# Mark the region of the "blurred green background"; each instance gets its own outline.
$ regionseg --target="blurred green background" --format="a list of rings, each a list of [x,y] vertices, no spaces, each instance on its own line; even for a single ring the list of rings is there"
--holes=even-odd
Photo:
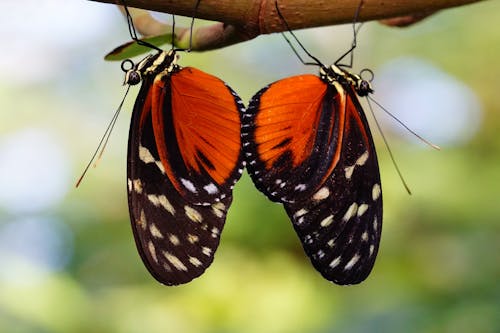
[[[137,89],[130,92],[100,165],[90,171],[79,189],[73,187],[124,93],[123,74],[118,63],[103,62],[104,54],[129,39],[125,21],[115,6],[85,1],[29,0],[23,1],[3,0],[0,13],[0,30],[3,37],[0,68],[0,332],[272,332],[500,332],[500,97],[500,1],[489,1],[444,11],[406,29],[390,28],[374,22],[365,24],[359,35],[354,72],[370,67],[375,72],[375,98],[409,126],[444,149],[435,152],[400,127],[379,109],[375,111],[413,194],[407,196],[376,129],[372,126],[378,148],[384,195],[384,230],[377,262],[371,276],[361,285],[341,288],[324,280],[310,265],[282,207],[266,200],[254,187],[246,174],[237,185],[216,261],[203,276],[182,287],[163,287],[150,277],[137,254],[129,224],[125,186],[126,146],[130,113]],[[222,78],[238,92],[245,102],[264,85],[287,76],[317,71],[302,65],[279,35],[271,35],[220,50],[199,54],[181,54],[180,65],[194,66]],[[349,47],[352,36],[350,25],[298,31],[298,36],[311,52],[328,65]]]

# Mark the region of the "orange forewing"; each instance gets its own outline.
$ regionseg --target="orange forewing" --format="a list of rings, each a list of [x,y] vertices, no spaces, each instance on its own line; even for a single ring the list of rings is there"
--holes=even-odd
[[[287,150],[292,151],[294,167],[299,165],[307,158],[314,144],[314,137],[319,121],[319,110],[328,86],[315,75],[302,75],[281,80],[271,85],[261,98],[259,112],[256,117],[257,128],[255,134],[259,157],[264,161],[267,169],[271,169],[279,157]]]
[[[168,151],[168,145],[167,138],[173,134],[186,171],[185,177],[197,185],[202,186],[212,182],[220,186],[226,186],[234,177],[235,169],[240,167],[241,141],[240,135],[241,127],[240,115],[236,101],[231,91],[222,80],[194,68],[186,67],[165,77],[159,76],[155,79],[152,88],[152,108],[154,132],[160,158],[167,174],[175,188],[181,193],[186,193],[185,189],[179,183],[178,165],[172,162],[172,152]],[[173,133],[167,133],[165,126],[165,112],[170,112],[172,121]],[[204,180],[204,184],[196,184],[196,174],[201,178],[208,174],[210,179]],[[168,101],[172,104],[165,106],[166,100],[165,93],[171,93]]]
[[[209,174],[218,184],[222,184],[230,175],[239,157],[241,148],[240,127],[240,116],[233,96],[222,80],[191,67],[186,67],[172,77],[172,107],[176,136],[180,146],[184,149],[183,156],[186,165],[198,172],[200,171],[195,159],[197,149],[213,162],[214,170]]]

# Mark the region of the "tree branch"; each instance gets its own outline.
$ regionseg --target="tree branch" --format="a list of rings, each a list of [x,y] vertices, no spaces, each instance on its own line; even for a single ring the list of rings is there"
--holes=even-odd
[[[221,22],[213,25],[196,28],[193,32],[193,50],[204,50],[218,48],[254,38],[258,35],[284,31],[285,27],[278,16],[275,7],[275,0],[202,0],[196,13],[197,18]],[[360,0],[279,0],[279,8],[291,28],[298,29],[347,23],[352,21]],[[431,0],[419,1],[397,0],[364,0],[358,19],[359,22],[385,19],[384,23],[389,25],[404,26],[412,23],[438,10],[477,2],[482,0]],[[125,0],[127,6],[191,17],[193,14],[196,0]],[[145,36],[157,35],[166,32],[165,25],[155,21],[152,17],[140,11],[143,23],[134,14],[134,22],[139,32]],[[184,45],[189,39],[189,28],[181,28],[175,32],[178,46]],[[122,3],[122,0],[90,0],[107,3]]]

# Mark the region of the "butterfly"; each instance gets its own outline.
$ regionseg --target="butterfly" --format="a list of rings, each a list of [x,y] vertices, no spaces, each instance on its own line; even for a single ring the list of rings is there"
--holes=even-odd
[[[133,108],[128,141],[127,172],[127,185],[130,219],[138,251],[145,265],[154,278],[165,285],[176,285],[188,282],[202,274],[212,262],[219,243],[227,212],[232,200],[233,186],[242,175],[244,164],[241,146],[241,117],[245,106],[235,92],[220,79],[195,68],[178,66],[178,50],[162,51],[151,45],[158,51],[135,64],[130,60],[122,61],[122,69],[126,70],[125,83],[129,85],[142,84]]]
[[[243,117],[242,144],[248,171],[256,187],[271,200],[283,204],[306,253],[314,266],[326,279],[342,285],[360,283],[368,276],[374,264],[380,242],[382,222],[382,191],[376,150],[366,117],[358,98],[373,93],[372,85],[358,75],[351,73],[336,63],[327,67],[303,48],[319,67],[319,76],[306,74],[283,79],[266,86],[253,96]],[[283,18],[276,4],[279,15]]]

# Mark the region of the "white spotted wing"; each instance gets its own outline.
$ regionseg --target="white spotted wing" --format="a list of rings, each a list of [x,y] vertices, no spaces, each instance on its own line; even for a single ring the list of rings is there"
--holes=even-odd
[[[188,282],[201,275],[212,262],[219,243],[227,212],[232,200],[232,187],[242,173],[243,164],[240,149],[240,125],[239,110],[241,102],[233,92],[218,79],[207,79],[208,74],[192,69],[185,69],[172,73],[162,72],[148,76],[143,71],[142,85],[134,107],[129,135],[128,154],[128,199],[131,222],[138,251],[145,265],[154,278],[165,285],[176,285]],[[200,86],[207,80],[218,83],[216,87],[206,86],[192,87],[197,76],[201,78]],[[220,92],[224,88],[220,101],[209,107],[216,95]],[[200,108],[194,108],[197,100]]]
[[[346,104],[337,112],[345,112],[346,121],[343,130],[338,162],[325,183],[309,198],[303,201],[285,204],[286,210],[301,241],[305,251],[314,266],[325,278],[338,284],[356,284],[362,282],[372,270],[379,246],[382,226],[382,197],[379,170],[375,148],[365,115],[354,92],[350,86],[345,86]]]

